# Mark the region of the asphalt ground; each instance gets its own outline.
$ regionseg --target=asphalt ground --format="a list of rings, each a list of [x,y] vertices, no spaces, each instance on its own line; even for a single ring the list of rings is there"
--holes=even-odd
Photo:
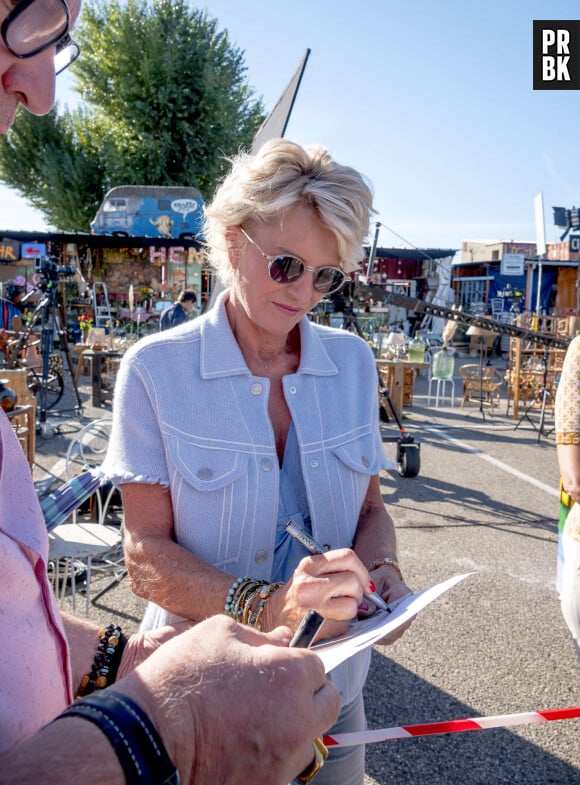
[[[475,405],[460,409],[460,400],[437,407],[427,404],[427,381],[419,376],[412,406],[405,410],[404,429],[420,447],[421,467],[416,478],[403,478],[396,472],[386,473],[382,480],[383,497],[397,527],[400,562],[410,586],[419,591],[460,572],[473,574],[423,611],[407,633],[391,647],[375,647],[365,694],[370,729],[580,706],[580,668],[561,613],[555,585],[557,553],[558,473],[551,412],[547,412],[542,433],[538,433],[539,412],[531,412],[520,423],[505,415],[505,397],[495,413]],[[572,785],[580,784],[580,719],[405,739],[368,745],[365,785],[510,785],[514,783]],[[60,477],[67,445],[82,424],[101,416],[110,416],[110,407],[92,408],[88,380],[81,376],[79,391],[83,404],[81,419],[72,412],[48,417],[56,432],[52,438],[37,437],[36,482],[46,483],[52,471]],[[128,632],[137,628],[144,604],[131,593],[126,578],[91,605],[90,617],[102,623],[121,618]],[[395,459],[398,430],[393,421],[383,426],[386,454]],[[75,401],[69,389],[63,405]],[[455,367],[472,359],[458,358]],[[76,612],[84,613],[84,597]],[[456,373],[456,393],[462,385]]]

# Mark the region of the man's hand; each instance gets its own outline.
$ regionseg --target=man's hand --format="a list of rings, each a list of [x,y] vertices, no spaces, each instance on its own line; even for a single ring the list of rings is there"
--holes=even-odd
[[[313,652],[287,647],[292,634],[289,628],[279,628],[266,635],[220,616],[201,623],[171,640],[152,653],[134,672],[115,686],[137,701],[151,715],[185,784],[202,785],[212,782],[228,785],[251,782],[261,785],[285,785],[313,760],[313,739],[327,731],[335,723],[340,707],[339,695],[324,673],[322,662]]]

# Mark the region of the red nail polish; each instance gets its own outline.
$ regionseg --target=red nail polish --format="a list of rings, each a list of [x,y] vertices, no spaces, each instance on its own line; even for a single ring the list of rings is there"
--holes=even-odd
[[[376,587],[373,580],[371,579],[369,584],[370,590],[370,591],[374,593],[376,591]]]

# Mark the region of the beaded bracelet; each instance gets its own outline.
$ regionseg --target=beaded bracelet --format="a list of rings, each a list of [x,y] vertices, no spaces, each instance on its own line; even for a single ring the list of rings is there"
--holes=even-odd
[[[368,570],[369,573],[383,566],[390,566],[397,572],[399,577],[401,581],[404,581],[402,572],[399,565],[397,561],[394,557],[390,556],[386,556],[375,560],[369,565]]]
[[[236,579],[233,583],[227,594],[224,608],[224,612],[230,617],[237,620],[239,609],[239,599],[242,594],[247,588],[256,583],[252,578],[246,576],[246,577]]]
[[[171,760],[160,736],[155,727],[140,707],[125,695],[110,689],[86,697],[65,709],[53,722],[68,716],[77,716],[89,721],[98,726],[108,739],[116,754],[125,776],[127,785],[179,785],[179,776],[175,766]]]
[[[116,678],[127,639],[119,625],[109,624],[106,629],[99,630],[100,639],[90,673],[83,676],[77,691],[76,699],[82,698],[98,690],[103,689],[114,682]]]

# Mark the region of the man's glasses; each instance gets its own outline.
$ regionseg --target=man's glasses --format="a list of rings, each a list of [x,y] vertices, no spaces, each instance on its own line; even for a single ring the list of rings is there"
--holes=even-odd
[[[0,33],[5,45],[12,54],[20,58],[28,58],[37,55],[51,47],[56,46],[55,65],[55,73],[59,73],[70,65],[78,56],[80,49],[77,43],[72,40],[68,34],[70,26],[70,13],[66,0],[21,0],[2,22]]]
[[[331,266],[312,267],[307,265],[299,258],[290,254],[267,255],[240,225],[240,230],[246,239],[255,247],[268,263],[269,277],[275,282],[281,284],[288,284],[297,281],[307,270],[313,273],[313,288],[317,293],[325,295],[336,292],[343,284],[347,276],[340,268]]]

